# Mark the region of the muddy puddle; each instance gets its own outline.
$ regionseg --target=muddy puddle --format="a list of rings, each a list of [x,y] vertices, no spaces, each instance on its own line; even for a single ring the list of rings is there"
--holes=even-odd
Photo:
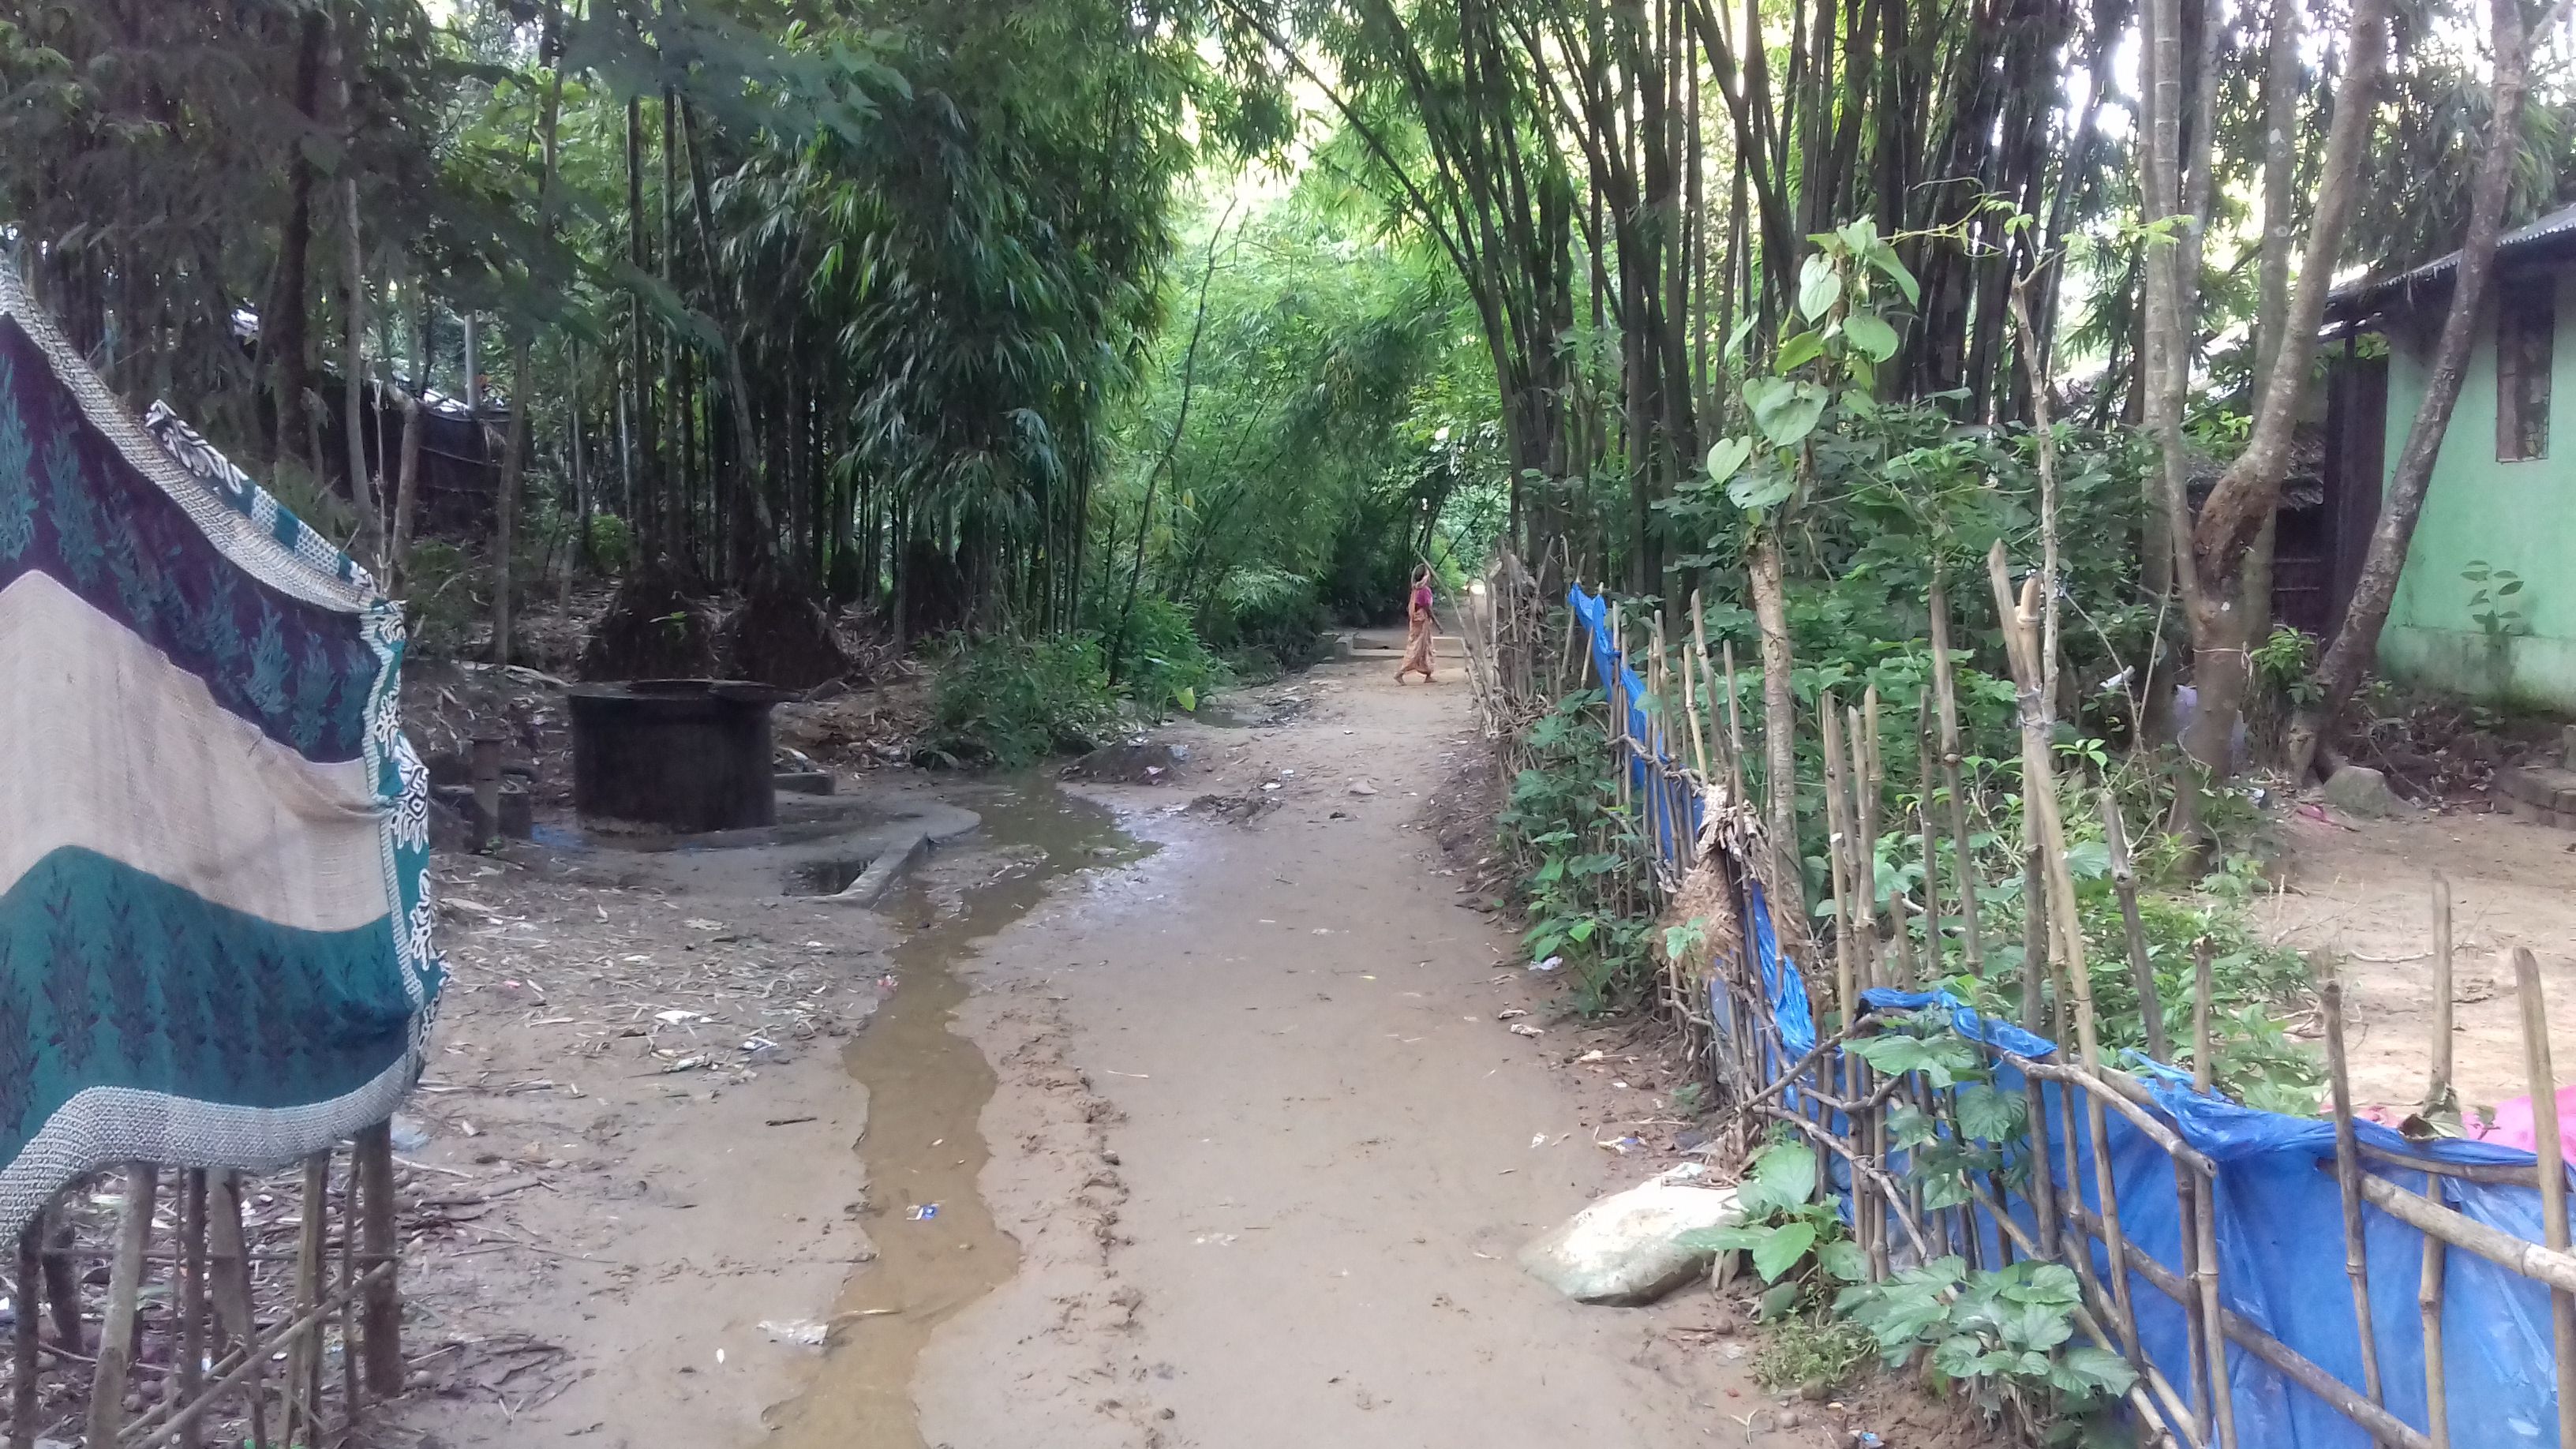
[[[868,1185],[862,1221],[878,1257],[858,1269],[837,1301],[825,1356],[806,1390],[768,1415],[776,1431],[763,1443],[788,1449],[923,1449],[909,1388],[918,1356],[937,1326],[1015,1274],[1018,1245],[995,1227],[976,1185],[989,1153],[978,1120],[996,1087],[996,1075],[976,1045],[949,1029],[952,1014],[967,992],[955,968],[978,944],[1026,915],[1068,874],[1135,861],[1155,848],[1126,835],[1106,808],[1044,784],[988,786],[955,794],[957,803],[982,815],[982,829],[947,849],[981,870],[961,883],[936,868],[892,896],[882,908],[908,932],[891,954],[899,986],[844,1054],[844,1067],[868,1092],[867,1124],[857,1150],[868,1168]]]

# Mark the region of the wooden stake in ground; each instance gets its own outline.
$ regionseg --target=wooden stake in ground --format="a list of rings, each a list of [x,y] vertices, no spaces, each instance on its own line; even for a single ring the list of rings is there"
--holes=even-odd
[[[353,1151],[358,1165],[360,1198],[358,1228],[369,1267],[395,1260],[398,1254],[394,1165],[389,1123],[380,1123],[358,1134]],[[390,1272],[372,1283],[366,1292],[362,1329],[367,1388],[382,1398],[403,1392],[404,1370],[401,1342],[401,1305],[397,1278]]]
[[[39,1407],[39,1358],[41,1322],[38,1311],[42,1273],[41,1248],[46,1215],[40,1212],[28,1222],[18,1238],[13,1333],[10,1449],[34,1449]]]
[[[2367,1275],[2367,1255],[2359,1181],[2361,1172],[2349,1087],[2340,977],[2330,977],[2321,987],[2336,1145],[2336,1172],[2341,1196],[2346,1264],[2356,1318],[2364,1391],[2372,1405],[2384,1405],[2375,1326]]]
[[[2206,1356],[2219,1449],[2238,1449],[2222,1306],[2214,1213],[2214,1183],[2205,1174],[2192,1173],[2193,1207],[2198,1247],[2195,1264],[2204,1336],[2195,1349]],[[2193,1084],[2196,1092],[2208,1095],[2214,1086],[2212,1014],[2214,989],[2211,941],[2205,936],[2195,941]]]
[[[2563,1254],[2570,1245],[2565,1168],[2556,1099],[2556,1087],[2544,997],[2536,960],[2529,948],[2516,947],[2513,956],[2517,993],[2520,1005],[2537,1150],[2545,1247]],[[2563,1289],[2552,1289],[2551,1304],[2555,1354],[2559,1443],[2576,1446],[2576,1298]]]
[[[124,1423],[124,1399],[132,1363],[135,1318],[156,1197],[157,1167],[137,1161],[127,1165],[125,1193],[87,1420],[86,1443],[99,1446],[114,1446]]]
[[[2437,872],[2432,881],[2433,953],[2433,1014],[2428,1091],[2420,1114],[2429,1119],[2440,1117],[2457,1118],[2458,1106],[2452,1083],[2453,1072],[2454,994],[2451,908],[2451,892],[2446,877]]]
[[[192,1403],[202,1391],[204,1365],[207,1359],[206,1315],[210,1308],[207,1288],[207,1172],[201,1168],[183,1172],[181,1228],[181,1275],[179,1370],[177,1403]],[[198,1449],[200,1433],[197,1421],[192,1419],[181,1433],[180,1449]]]
[[[1939,566],[1936,561],[1929,586],[1929,605],[1932,675],[1940,732],[1940,759],[1955,852],[1954,863],[1959,900],[1964,968],[1971,976],[1983,977],[1983,965],[1974,862],[1965,797],[1961,781],[1962,756],[1959,717],[1948,635],[1948,606]],[[1927,892],[1933,891],[1934,864],[1926,857]]]

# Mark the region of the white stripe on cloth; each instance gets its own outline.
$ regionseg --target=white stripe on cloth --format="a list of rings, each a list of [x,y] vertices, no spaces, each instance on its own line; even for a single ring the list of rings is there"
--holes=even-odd
[[[216,703],[204,682],[45,574],[30,572],[0,591],[0,864],[0,895],[57,848],[83,847],[220,904],[287,928],[323,931],[350,930],[383,919],[391,910],[376,836],[381,824],[364,761],[312,763]]]

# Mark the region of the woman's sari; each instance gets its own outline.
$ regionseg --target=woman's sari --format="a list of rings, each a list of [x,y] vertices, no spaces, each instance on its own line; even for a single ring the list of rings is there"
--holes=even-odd
[[[1434,595],[1428,586],[1418,585],[1411,591],[1406,649],[1397,677],[1399,681],[1410,674],[1419,672],[1428,683],[1432,678],[1435,624],[1432,608]]]

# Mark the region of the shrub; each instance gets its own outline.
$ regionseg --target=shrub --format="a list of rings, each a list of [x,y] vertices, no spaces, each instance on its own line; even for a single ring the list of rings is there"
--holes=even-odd
[[[931,727],[919,753],[936,763],[1017,768],[1032,764],[1050,753],[1095,748],[1111,734],[1119,715],[1098,642],[1086,634],[1034,639],[1000,637],[951,644],[938,672]]]
[[[1116,690],[1150,716],[1158,719],[1174,708],[1195,712],[1200,699],[1229,683],[1224,666],[1195,631],[1186,611],[1171,601],[1151,596],[1138,598],[1123,620],[1124,643],[1116,652],[1120,663]],[[1114,628],[1122,622],[1114,615],[1107,622]]]

